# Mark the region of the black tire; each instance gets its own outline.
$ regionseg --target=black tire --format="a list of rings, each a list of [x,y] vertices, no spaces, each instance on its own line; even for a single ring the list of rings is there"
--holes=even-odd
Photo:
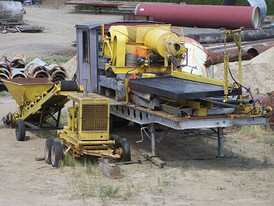
[[[112,136],[111,135],[110,140],[114,140],[115,142],[114,148],[117,149],[121,148],[121,142],[119,137],[117,136]]]
[[[122,162],[131,161],[131,154],[130,147],[129,143],[126,138],[122,138],[121,141],[122,148],[123,152],[121,159]]]
[[[51,164],[51,149],[54,142],[54,139],[52,138],[50,138],[46,140],[44,150],[44,157],[45,161],[47,164]]]
[[[53,167],[58,167],[60,162],[63,158],[63,148],[61,143],[59,142],[54,142],[51,149],[51,163]]]
[[[26,131],[26,127],[24,121],[22,119],[18,119],[16,122],[15,130],[16,132],[16,139],[19,141],[25,141]]]

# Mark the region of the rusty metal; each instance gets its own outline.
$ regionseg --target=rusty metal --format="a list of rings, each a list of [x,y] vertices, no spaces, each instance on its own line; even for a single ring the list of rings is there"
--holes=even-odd
[[[183,59],[183,60],[180,65],[187,65],[183,67],[182,66],[182,71],[184,71],[195,74],[207,77],[209,77],[213,78],[213,67],[207,66],[205,64],[210,58],[210,56],[206,48],[198,42],[193,39],[186,37],[182,37],[181,35],[180,39],[181,41],[187,49],[187,58]]]
[[[217,31],[202,33],[197,29],[193,29],[195,30],[185,33],[185,36],[189,37],[193,39],[194,39],[200,43],[205,44],[210,44],[221,43],[223,46],[224,38],[223,31]],[[268,39],[274,38],[274,29],[259,29],[257,30],[243,30],[241,35],[242,39],[242,41],[271,41]],[[178,27],[174,26],[172,27],[174,32],[180,35],[181,31],[181,27]],[[233,38],[229,35],[226,40],[228,42],[233,42]]]
[[[259,43],[254,44],[247,42],[250,44],[245,44],[242,48],[242,59],[245,60],[249,60],[253,58],[263,52],[274,46],[274,41],[269,42]],[[209,46],[208,48],[208,52],[211,57],[210,61],[207,61],[206,64],[207,66],[216,64],[224,62],[223,61],[224,55],[223,51],[224,52],[223,48],[221,46],[218,50],[212,49],[211,50]],[[229,47],[227,50],[227,54],[231,62],[233,61],[237,61],[238,57],[238,48],[236,47]]]
[[[25,75],[30,78],[49,78],[50,76],[48,70],[45,66],[40,66],[34,63],[28,65],[25,71]]]
[[[157,21],[169,23],[177,25],[190,26],[212,27],[221,28],[219,27],[234,28],[238,28],[242,27],[249,28],[257,28],[261,25],[259,10],[258,8],[241,6],[230,6],[196,5],[183,5],[175,4],[153,3],[141,3],[136,6],[135,15],[145,16],[149,16],[153,17],[154,21]]]
[[[256,102],[262,103],[260,104],[265,107],[268,106],[272,107],[273,111],[272,109],[272,117],[271,115],[269,122],[270,120],[270,124],[274,125],[274,91],[272,91],[266,94],[267,95],[261,94],[255,94],[253,95]]]
[[[50,70],[49,71],[50,76],[53,82],[57,82],[61,80],[64,80],[68,78],[68,75],[66,69],[63,67],[58,65],[56,66],[55,66]]]
[[[26,64],[26,60],[24,54],[16,53],[18,54],[15,54],[13,58],[10,62],[10,67],[13,68],[25,68]]]

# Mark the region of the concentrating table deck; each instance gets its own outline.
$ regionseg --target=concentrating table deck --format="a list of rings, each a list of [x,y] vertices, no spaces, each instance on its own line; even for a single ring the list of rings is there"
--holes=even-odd
[[[164,97],[175,100],[192,99],[198,99],[208,97],[215,97],[224,95],[224,87],[215,85],[197,82],[171,77],[158,77],[156,78],[129,79],[129,87],[140,92],[152,94]],[[241,93],[240,89],[231,89],[230,87],[229,92],[230,95],[236,95]]]

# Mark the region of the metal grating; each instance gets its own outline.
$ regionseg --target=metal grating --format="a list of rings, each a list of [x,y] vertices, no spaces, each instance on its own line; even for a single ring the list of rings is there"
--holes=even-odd
[[[82,126],[82,130],[90,131],[91,130],[95,131],[102,130],[107,130],[108,122],[108,105],[106,104],[92,104],[90,105],[83,105],[83,113]]]

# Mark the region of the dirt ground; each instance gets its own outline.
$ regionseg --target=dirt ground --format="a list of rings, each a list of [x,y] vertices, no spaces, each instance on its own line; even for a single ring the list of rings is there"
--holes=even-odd
[[[225,150],[226,158],[216,158],[217,152],[217,137],[208,131],[192,131],[180,132],[170,131],[157,145],[157,151],[160,158],[165,161],[167,165],[164,169],[160,169],[146,160],[142,164],[120,165],[122,170],[121,177],[117,179],[109,179],[100,172],[97,162],[68,159],[67,164],[58,169],[53,168],[42,161],[36,161],[35,158],[43,156],[43,149],[46,137],[53,136],[49,132],[39,133],[33,133],[27,132],[28,141],[20,142],[16,141],[14,129],[5,127],[1,123],[0,128],[0,205],[138,205],[253,205],[273,205],[274,197],[274,133],[261,127],[245,127],[241,129],[226,129]],[[29,57],[54,57],[58,55],[75,54],[75,48],[71,46],[75,38],[74,24],[93,21],[122,19],[122,16],[79,14],[73,13],[68,8],[60,10],[29,7],[25,19],[32,24],[38,24],[47,28],[46,32],[39,34],[26,34],[22,33],[8,34],[0,34],[0,54],[11,56],[15,53],[22,52]],[[147,137],[143,143],[138,144],[134,142],[140,139],[140,128],[136,126],[126,126],[113,129],[113,134],[128,138],[131,144],[133,160],[143,159],[140,154],[145,151],[151,151]],[[16,103],[8,93],[0,92],[0,117],[16,110]],[[156,137],[162,137],[163,133],[159,132]]]

